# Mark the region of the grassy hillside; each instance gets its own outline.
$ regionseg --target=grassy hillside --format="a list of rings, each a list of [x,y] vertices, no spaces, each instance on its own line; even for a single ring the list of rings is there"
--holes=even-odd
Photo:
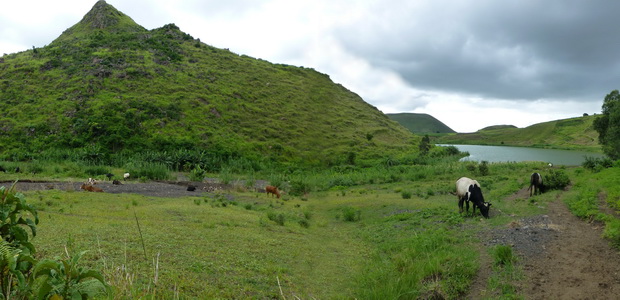
[[[601,152],[601,150],[598,140],[598,134],[591,125],[597,116],[585,116],[575,118],[559,120],[536,124],[530,126],[525,128],[519,128],[507,126],[495,126],[484,129],[474,133],[461,133],[437,137],[434,142],[438,143],[453,144],[503,145],[536,147],[545,148],[578,149]]]
[[[110,157],[110,155],[185,150],[202,151],[214,161],[243,157],[250,159],[310,165],[332,165],[355,159],[369,159],[408,149],[419,140],[404,128],[361,99],[358,95],[331,81],[329,77],[312,69],[276,64],[212,47],[184,33],[174,23],[148,31],[104,1],[99,1],[79,23],[68,29],[48,46],[3,56],[0,60],[0,109],[4,112],[0,119],[0,154],[7,158],[28,159],[51,153],[60,156],[70,156],[66,150],[82,153],[84,157]]]
[[[442,133],[456,133],[456,132],[443,123],[432,116],[427,114],[409,113],[399,113],[397,114],[386,114],[389,118],[397,122],[414,133],[419,134]]]

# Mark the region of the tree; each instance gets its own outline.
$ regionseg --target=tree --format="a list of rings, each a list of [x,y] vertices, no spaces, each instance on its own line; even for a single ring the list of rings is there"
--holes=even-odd
[[[422,139],[419,145],[419,149],[421,154],[426,155],[429,151],[431,147],[429,135],[425,135]]]
[[[620,158],[620,93],[618,90],[614,90],[605,97],[602,107],[602,115],[595,119],[593,124],[594,128],[599,134],[599,142],[603,148],[603,152],[612,159],[616,160]]]

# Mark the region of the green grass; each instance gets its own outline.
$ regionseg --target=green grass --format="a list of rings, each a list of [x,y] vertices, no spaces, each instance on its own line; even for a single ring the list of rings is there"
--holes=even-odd
[[[434,142],[444,144],[466,144],[489,145],[524,146],[531,147],[576,150],[583,150],[597,152],[602,152],[601,146],[598,143],[598,134],[594,129],[592,125],[594,120],[598,116],[585,116],[580,117],[553,121],[535,124],[525,128],[503,127],[493,127],[472,133],[462,133],[438,136],[434,138]]]
[[[361,170],[339,174],[359,184],[331,186],[336,172],[308,173],[302,178],[313,188],[308,194],[277,199],[242,189],[227,191],[235,200],[231,201],[223,194],[213,197],[161,198],[124,194],[48,191],[28,192],[27,197],[40,211],[39,232],[34,241],[41,256],[61,256],[66,246],[76,251],[89,250],[82,261],[86,266],[102,270],[118,297],[135,298],[153,294],[158,298],[170,298],[178,294],[185,297],[236,298],[281,298],[280,289],[286,298],[358,298],[363,299],[437,297],[458,298],[466,293],[479,267],[476,233],[479,226],[503,226],[517,217],[544,212],[541,206],[527,201],[507,201],[501,200],[524,186],[531,170],[543,166],[535,163],[489,164],[488,175],[479,177],[486,199],[493,203],[491,220],[459,216],[455,196],[450,194],[459,175],[467,175],[465,164],[447,162],[431,167],[416,166]],[[402,191],[412,191],[410,198],[403,198]]]

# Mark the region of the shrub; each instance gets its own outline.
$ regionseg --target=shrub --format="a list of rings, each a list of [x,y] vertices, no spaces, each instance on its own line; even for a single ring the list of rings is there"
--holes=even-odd
[[[585,159],[582,165],[585,168],[595,172],[598,172],[605,168],[608,168],[613,167],[613,161],[609,158],[608,157],[600,158],[585,156]]]
[[[344,221],[351,222],[359,221],[361,218],[361,210],[350,207],[344,207],[342,210],[342,216]]]
[[[190,181],[202,181],[204,178],[206,173],[207,172],[200,167],[201,166],[196,166],[195,168],[190,171],[189,177]]]
[[[412,195],[413,194],[409,191],[405,191],[401,192],[401,195],[403,199],[411,199]]]
[[[274,212],[269,212],[267,215],[268,219],[276,223],[281,226],[283,226],[285,223],[285,218],[284,214],[281,213],[277,214]]]
[[[310,225],[307,219],[300,219],[298,222],[300,225],[301,226],[305,228],[308,228]]]
[[[479,172],[481,176],[485,176],[489,174],[489,170],[488,163],[487,161],[482,161],[480,165],[478,167]]]
[[[550,170],[550,171],[546,177],[546,183],[544,183],[546,188],[550,190],[554,189],[559,190],[563,189],[570,184],[570,180],[568,176],[564,170],[558,169],[560,170]]]
[[[292,180],[290,184],[291,184],[290,191],[289,193],[294,196],[299,196],[304,195],[310,192],[311,188],[309,183],[303,180]]]

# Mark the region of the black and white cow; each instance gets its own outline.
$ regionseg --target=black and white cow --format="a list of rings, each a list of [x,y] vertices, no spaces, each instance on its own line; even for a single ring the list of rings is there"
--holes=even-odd
[[[471,200],[473,209],[473,214],[475,215],[476,206],[478,207],[481,213],[485,218],[489,218],[489,209],[491,205],[490,203],[484,201],[480,185],[477,181],[466,177],[463,177],[456,181],[456,190],[457,196],[459,200],[459,212],[462,213],[463,209],[463,201],[466,205],[466,214],[469,210],[469,203]]]
[[[530,196],[531,198],[532,194],[537,195],[535,194],[540,194],[543,192],[544,188],[542,176],[540,173],[532,173],[530,179],[530,185],[528,189],[529,192],[530,190]]]

